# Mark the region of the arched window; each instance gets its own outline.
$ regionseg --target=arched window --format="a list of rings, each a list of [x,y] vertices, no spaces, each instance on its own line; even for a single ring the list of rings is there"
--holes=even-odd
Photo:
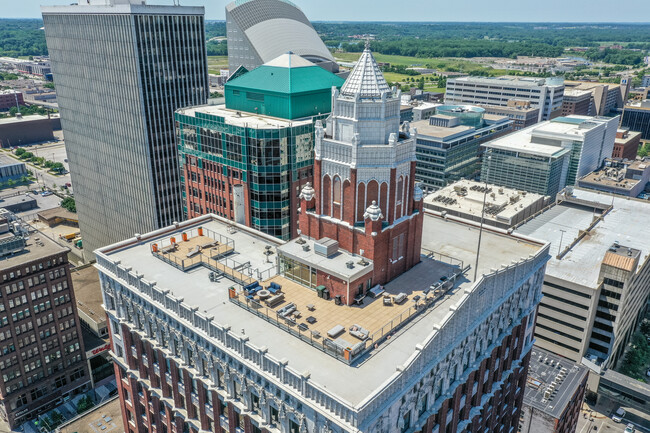
[[[398,181],[397,186],[396,204],[401,204],[403,199],[403,194],[404,180],[402,176],[401,175]]]

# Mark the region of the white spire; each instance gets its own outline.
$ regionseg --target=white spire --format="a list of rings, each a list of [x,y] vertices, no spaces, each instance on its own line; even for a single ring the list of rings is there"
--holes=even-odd
[[[382,93],[391,91],[369,48],[369,44],[367,44],[358,62],[341,89],[341,95],[354,97],[358,95],[362,98],[366,97],[371,98],[381,98]]]

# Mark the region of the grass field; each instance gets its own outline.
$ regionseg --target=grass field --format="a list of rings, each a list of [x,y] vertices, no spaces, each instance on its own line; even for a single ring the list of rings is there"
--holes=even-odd
[[[219,74],[219,70],[228,68],[228,56],[208,56],[208,72],[212,74]]]

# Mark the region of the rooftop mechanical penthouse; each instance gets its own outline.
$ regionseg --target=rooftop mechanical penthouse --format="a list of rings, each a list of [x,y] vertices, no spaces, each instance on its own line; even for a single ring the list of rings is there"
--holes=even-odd
[[[384,120],[364,139],[355,130],[377,121],[366,108],[393,116],[394,92],[389,89],[368,49],[346,84],[359,82],[333,92],[334,98],[347,98],[341,108],[366,114],[370,118],[347,123],[341,117],[327,124],[348,131],[331,139],[330,131],[320,131],[317,146],[316,188],[304,187],[301,196],[301,236],[285,242],[210,214],[102,248],[96,252],[105,305],[109,316],[125,429],[143,433],[163,425],[169,432],[234,431],[255,432],[379,432],[508,431],[518,424],[535,319],[549,246],[524,237],[486,229],[482,235],[482,252],[473,279],[479,227],[426,213],[422,208],[422,197],[412,180],[415,131],[398,131],[399,124]],[[385,162],[400,154],[402,174],[390,181],[390,191],[402,176],[402,204],[384,199],[379,188],[357,222],[347,223],[345,217],[355,215],[360,205],[337,207],[333,199],[336,175],[328,187],[325,170],[335,170],[333,149],[343,150],[350,147],[366,180],[372,177],[373,147]],[[419,238],[403,248],[409,258],[391,256],[400,250],[400,234],[413,231]],[[391,177],[388,165],[376,161],[376,175]],[[341,187],[355,184],[338,172]],[[397,143],[409,151],[394,152]]]

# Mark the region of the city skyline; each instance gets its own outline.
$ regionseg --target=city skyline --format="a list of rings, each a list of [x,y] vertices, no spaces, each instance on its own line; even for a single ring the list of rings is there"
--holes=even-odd
[[[393,22],[407,21],[420,22],[529,22],[604,23],[649,23],[639,18],[650,16],[650,3],[643,0],[633,0],[628,3],[627,10],[635,12],[626,16],[618,15],[613,21],[611,11],[603,0],[592,1],[580,0],[568,4],[559,0],[549,0],[544,10],[532,10],[525,8],[511,0],[497,0],[488,4],[478,4],[471,0],[460,0],[455,3],[453,8],[442,9],[432,5],[424,0],[413,0],[409,9],[393,10],[387,16],[386,11],[391,9],[391,4],[385,0],[372,1],[363,0],[352,3],[341,0],[333,0],[327,3],[303,1],[294,1],[312,21],[333,21],[337,22],[356,21],[370,22],[374,21]],[[2,18],[40,18],[40,5],[47,6],[67,3],[60,0],[23,0],[18,4],[14,3],[2,13]],[[206,20],[225,20],[224,8],[232,0],[181,0],[182,6],[205,6]],[[148,0],[152,4],[173,4],[173,0]],[[572,19],[557,19],[560,17],[572,17]],[[558,15],[558,10],[562,10],[562,15]]]

